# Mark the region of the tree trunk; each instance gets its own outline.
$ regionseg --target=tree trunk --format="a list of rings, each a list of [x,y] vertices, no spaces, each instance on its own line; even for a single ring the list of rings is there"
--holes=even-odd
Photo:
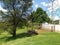
[[[32,21],[32,30],[34,30],[33,27],[34,25]]]
[[[39,24],[39,29],[43,28],[42,27],[42,23]]]
[[[13,29],[13,34],[12,34],[14,38],[16,35],[16,26],[14,26]]]

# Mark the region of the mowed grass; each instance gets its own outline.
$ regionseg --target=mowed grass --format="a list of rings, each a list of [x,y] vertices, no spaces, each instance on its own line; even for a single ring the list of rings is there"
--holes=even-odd
[[[60,45],[60,34],[59,33],[51,32],[41,33],[38,35],[33,35],[28,37],[24,32],[28,31],[25,29],[18,29],[16,38],[12,38],[10,34],[6,32],[5,32],[1,34],[0,35],[0,45]]]

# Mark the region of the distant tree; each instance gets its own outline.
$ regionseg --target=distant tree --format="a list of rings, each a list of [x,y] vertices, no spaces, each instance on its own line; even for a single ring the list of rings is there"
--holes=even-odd
[[[43,23],[47,22],[50,23],[51,21],[51,20],[46,12],[46,10],[45,12],[42,8],[38,7],[37,10],[32,12],[30,16],[31,16],[32,22],[36,22],[41,24],[40,25]]]
[[[35,13],[36,13],[36,21],[40,23],[42,23],[47,22],[47,21],[49,18],[47,12],[46,14],[46,10],[45,12],[42,8],[38,7]]]
[[[31,24],[32,22],[32,31],[33,29],[34,23],[33,25],[34,21],[35,16],[34,18],[35,14],[34,16],[35,12],[34,10],[31,14],[31,15],[28,16],[28,20],[29,20]]]
[[[52,21],[55,23],[53,24],[59,24],[59,20]]]
[[[7,10],[7,12],[3,12],[3,15],[2,16],[4,20],[5,23],[6,21],[6,25],[7,31],[9,31],[13,36],[14,38],[16,35],[16,30],[17,26],[21,26],[20,27],[24,25],[26,21],[26,16],[30,14],[31,12],[31,10],[32,0],[0,0],[3,1],[3,5],[4,3],[3,8]]]

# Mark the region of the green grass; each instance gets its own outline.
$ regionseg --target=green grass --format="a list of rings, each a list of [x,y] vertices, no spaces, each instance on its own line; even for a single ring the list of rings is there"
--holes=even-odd
[[[26,29],[21,29],[17,31],[17,35],[16,38],[12,38],[10,34],[6,32],[5,32],[0,35],[0,45],[60,45],[60,34],[58,33],[51,32],[45,33],[40,33],[39,35],[35,35],[31,36],[28,37],[24,32],[26,32]]]

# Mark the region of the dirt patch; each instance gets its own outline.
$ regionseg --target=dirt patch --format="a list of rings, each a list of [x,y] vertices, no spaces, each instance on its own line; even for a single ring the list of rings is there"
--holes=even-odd
[[[36,29],[35,32],[40,33],[52,32],[50,30],[46,30],[40,29]]]

